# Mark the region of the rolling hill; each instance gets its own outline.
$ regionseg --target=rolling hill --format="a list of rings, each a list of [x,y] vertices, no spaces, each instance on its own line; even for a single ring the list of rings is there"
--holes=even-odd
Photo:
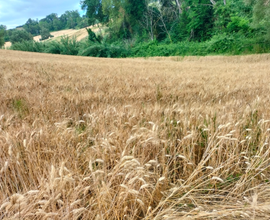
[[[86,28],[81,28],[83,29],[71,29],[63,30],[52,32],[51,33],[54,37],[46,40],[57,40],[61,38],[63,36],[76,37],[77,41],[80,41],[86,38],[88,35]],[[98,27],[89,26],[88,28],[92,28],[93,31],[96,32],[99,30]],[[40,41],[41,35],[39,35],[34,37],[34,40],[38,42]],[[11,46],[11,42],[6,42],[4,46],[6,48],[10,47]]]

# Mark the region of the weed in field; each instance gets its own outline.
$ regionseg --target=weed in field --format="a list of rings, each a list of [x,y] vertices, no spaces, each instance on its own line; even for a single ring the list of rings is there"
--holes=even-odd
[[[13,99],[12,102],[12,107],[17,114],[18,112],[19,117],[22,118],[27,114],[29,113],[29,109],[25,100],[24,99],[20,99],[21,98],[17,99]]]

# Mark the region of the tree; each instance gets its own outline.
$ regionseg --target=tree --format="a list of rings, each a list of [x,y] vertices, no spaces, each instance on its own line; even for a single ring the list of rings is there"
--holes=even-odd
[[[7,27],[4,25],[0,25],[0,48],[3,46],[7,39]],[[4,40],[4,44],[3,42]]]
[[[156,38],[158,37],[158,22],[160,14],[159,7],[159,5],[155,4],[148,4],[146,9],[144,12],[141,20],[140,23],[143,29],[147,32],[149,37],[152,41]]]
[[[254,27],[259,28],[261,28],[265,32],[267,39],[270,39],[270,1],[268,0],[246,0],[246,1],[248,4],[253,6],[253,23]]]
[[[107,10],[103,8],[103,4],[101,4],[105,1],[97,0],[84,0],[82,1],[81,2],[81,6],[83,10],[86,10],[86,15],[88,18],[89,25],[93,25],[97,23],[105,23],[109,21],[109,17],[108,14],[104,14],[104,10],[105,11]]]
[[[84,28],[89,26],[87,17],[85,16],[84,15],[78,25],[79,28]]]
[[[86,28],[86,29],[88,33],[88,37],[89,41],[96,43],[102,44],[101,43],[101,42],[97,37],[95,33],[89,28]]]
[[[0,47],[1,49],[3,45],[4,47],[5,42],[4,35],[5,37],[5,32],[2,28],[0,31]]]
[[[40,32],[40,28],[39,24],[37,20],[32,20],[34,19],[29,18],[25,24],[24,23],[23,27],[25,30],[33,35],[38,35]]]
[[[13,31],[11,37],[10,35],[10,40],[12,44],[19,42],[28,41],[33,40],[33,36],[29,33],[23,29],[24,30],[15,30]]]
[[[209,0],[187,0],[183,5],[185,9],[186,11],[187,9],[187,16],[189,20],[188,24],[187,25],[187,30],[189,34],[189,40],[202,41],[208,40],[212,35],[213,31],[214,23],[214,12],[213,5],[209,4]]]
[[[59,18],[57,17],[58,18],[54,18],[53,21],[53,30],[56,31],[63,29],[62,28],[62,24]]]
[[[41,27],[49,29],[49,31],[53,31],[55,30],[54,27],[55,29],[54,24],[54,20],[57,20],[58,18],[57,14],[55,13],[51,13],[51,14],[46,16],[45,18],[41,19],[39,23],[41,28],[43,28]]]
[[[0,30],[2,30],[6,31],[7,27],[6,26],[1,24],[0,26]]]
[[[232,33],[238,32],[247,33],[250,31],[250,25],[252,14],[252,7],[245,4],[243,0],[233,1],[235,0],[227,0],[225,5],[223,1],[217,1],[214,7],[214,32],[217,33],[225,33],[223,32]]]
[[[0,49],[5,43],[6,29],[7,29],[5,25],[0,25]]]
[[[43,40],[49,39],[47,38],[53,37],[53,35],[51,35],[50,31],[48,29],[44,28],[42,28],[41,31],[41,40],[40,38],[41,42]]]
[[[66,24],[66,28],[68,28],[75,29],[80,22],[81,20],[80,14],[79,14],[78,10],[74,10],[70,11],[67,11],[65,12],[66,16],[67,23]]]
[[[89,20],[89,25],[100,24],[105,24],[109,26],[109,30],[111,38],[118,39],[128,39],[137,34],[141,31],[139,23],[143,16],[146,9],[146,0],[120,0],[122,1],[116,0],[85,0],[81,2],[82,8],[88,12],[86,14]]]

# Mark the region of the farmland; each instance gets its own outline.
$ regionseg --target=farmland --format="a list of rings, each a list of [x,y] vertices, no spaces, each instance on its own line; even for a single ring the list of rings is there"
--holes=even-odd
[[[0,51],[0,219],[181,219],[270,219],[270,187],[269,182],[270,150],[269,146],[270,128],[270,61],[270,54],[260,55],[225,57],[178,57],[138,59],[107,59],[32,53],[4,50]]]
[[[55,37],[49,39],[45,41],[58,41],[62,38],[60,37],[65,37],[76,38],[77,41],[80,41],[86,38],[87,38],[88,34],[86,29],[84,28],[80,29],[77,30],[75,29],[71,29],[56,31],[50,33]],[[39,35],[34,37],[33,36],[33,40],[37,42],[39,42],[41,38],[41,35]],[[4,46],[5,49],[9,48],[12,45],[11,42],[6,42]],[[98,30],[97,28],[93,26],[89,26],[88,28],[92,28],[93,30],[93,31],[97,32]]]

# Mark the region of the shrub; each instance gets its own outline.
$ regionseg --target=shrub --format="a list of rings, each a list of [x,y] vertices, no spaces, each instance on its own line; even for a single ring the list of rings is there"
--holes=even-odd
[[[205,43],[189,42],[180,42],[176,44],[169,44],[159,43],[156,41],[151,41],[153,42],[143,43],[139,44],[132,49],[132,56],[137,57],[141,57],[162,56],[178,56],[197,55],[206,55],[206,48]]]
[[[10,49],[13,50],[25,51],[34,52],[44,52],[46,45],[40,42],[30,41],[24,41],[22,42],[18,42],[11,45]]]
[[[232,34],[221,34],[213,36],[211,40],[207,42],[207,53],[210,54],[229,54],[236,55],[243,54],[258,53],[262,53],[269,52],[270,48],[270,42],[265,40],[266,39],[254,38],[248,38],[243,35],[244,34],[239,33],[236,33]]]
[[[123,57],[127,57],[128,55],[128,51],[124,48],[122,48],[118,46],[103,44],[93,44],[88,47],[80,52],[79,55],[83,56],[102,57],[108,57],[114,58]]]
[[[51,41],[53,42],[46,42],[46,46],[45,53],[57,54],[61,54],[62,48],[60,43],[55,41]]]
[[[70,55],[78,55],[79,49],[79,41],[78,43],[75,37],[71,38],[67,36],[63,36],[62,38],[61,36],[60,44],[61,50],[62,48],[61,54]]]

